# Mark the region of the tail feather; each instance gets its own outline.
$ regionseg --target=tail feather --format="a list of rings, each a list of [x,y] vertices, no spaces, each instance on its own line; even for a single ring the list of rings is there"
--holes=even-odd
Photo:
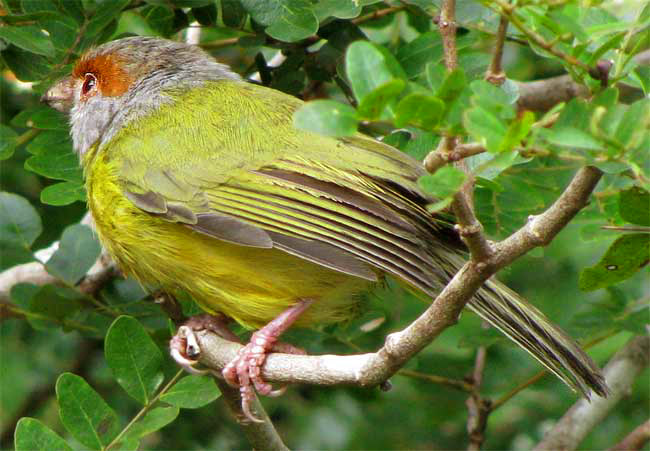
[[[601,370],[570,336],[557,326],[551,323],[544,314],[513,291],[498,281],[491,279],[479,290],[476,296],[467,304],[469,308],[520,346],[572,389],[583,394],[588,399],[590,395],[590,390],[601,396],[607,396],[608,390]],[[461,256],[452,252],[438,253],[437,257],[442,257],[451,267],[459,269],[464,262]]]

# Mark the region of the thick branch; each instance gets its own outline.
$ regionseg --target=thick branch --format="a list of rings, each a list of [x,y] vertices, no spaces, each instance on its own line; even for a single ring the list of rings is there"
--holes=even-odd
[[[587,166],[580,169],[576,174],[568,187],[547,211],[540,215],[530,217],[528,223],[508,238],[495,245],[496,253],[493,263],[502,268],[535,247],[548,245],[552,240],[573,218],[588,202],[589,197],[602,176],[602,171],[592,166]]]
[[[590,94],[587,87],[572,80],[571,76],[567,74],[542,80],[531,81],[527,82],[517,82],[519,93],[519,98],[517,102],[518,109],[537,111],[547,111],[559,103],[564,102],[576,97],[586,97]],[[635,55],[634,60],[640,65],[650,65],[650,49]],[[622,91],[630,91],[630,86],[620,83],[616,86]]]
[[[536,446],[535,450],[573,450],[595,426],[599,424],[629,390],[638,375],[650,363],[650,336],[637,336],[629,341],[624,348],[617,352],[604,369],[604,375],[611,394],[606,398],[594,397],[590,402],[585,399],[581,399],[574,404],[554,427],[546,433],[544,439]]]
[[[277,432],[267,414],[256,397],[252,404],[253,409],[258,419],[263,420],[260,422],[252,422],[247,420],[241,409],[241,401],[239,390],[229,386],[223,379],[216,378],[216,382],[229,409],[235,418],[249,442],[252,449],[257,450],[280,451],[289,451]]]

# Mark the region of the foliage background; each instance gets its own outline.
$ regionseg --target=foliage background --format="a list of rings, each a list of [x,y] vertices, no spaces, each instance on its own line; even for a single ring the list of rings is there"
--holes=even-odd
[[[38,103],[39,96],[91,45],[132,34],[198,39],[204,48],[245,76],[258,72],[263,83],[309,100],[328,97],[339,101],[307,109],[307,126],[338,135],[359,126],[421,159],[435,147],[441,133],[454,131],[486,145],[491,152],[469,159],[480,177],[476,194],[477,214],[493,239],[505,237],[554,200],[580,165],[595,164],[608,172],[589,207],[546,248],[520,259],[499,277],[584,343],[596,342],[588,351],[601,365],[634,334],[644,333],[648,320],[648,269],[637,270],[647,256],[647,235],[634,241],[631,273],[596,286],[581,272],[597,263],[620,234],[600,226],[647,225],[648,151],[650,144],[648,96],[650,69],[635,65],[631,55],[650,49],[650,10],[639,1],[593,2],[525,2],[515,12],[525,26],[590,68],[600,59],[614,60],[610,78],[628,84],[627,96],[602,88],[582,68],[535,45],[518,29],[510,25],[503,61],[508,79],[502,89],[469,83],[483,78],[490,60],[498,18],[498,3],[457,2],[461,79],[446,78],[442,70],[442,44],[433,19],[439,12],[438,2],[412,0],[403,2],[278,0],[271,2],[226,0],[5,0],[0,19],[1,79],[1,178],[0,263],[3,270],[34,260],[33,252],[62,238],[61,247],[46,269],[63,282],[63,288],[18,285],[5,297],[0,332],[0,422],[3,449],[11,449],[16,419],[33,416],[76,448],[90,447],[80,426],[59,416],[66,399],[88,400],[91,396],[80,381],[67,375],[54,384],[64,371],[80,375],[105,400],[117,417],[114,430],[104,431],[97,448],[104,447],[177,372],[166,351],[171,326],[164,314],[132,281],[114,278],[95,295],[81,295],[74,288],[100,252],[89,229],[76,225],[85,213],[81,175],[67,139],[66,119]],[[448,386],[396,374],[392,390],[291,386],[284,397],[262,400],[289,447],[317,449],[457,449],[467,446],[465,393]],[[471,373],[477,346],[488,346],[482,395],[495,401],[539,371],[540,365],[468,314],[408,364],[409,370],[461,380]],[[248,445],[220,399],[208,379],[187,379],[192,389],[162,403],[139,434],[132,435],[120,448],[161,449],[244,448]],[[405,326],[424,309],[423,303],[392,287],[370,299],[368,312],[347,324],[315,331],[291,331],[286,340],[304,346],[310,353],[347,353],[376,350],[387,333]],[[577,398],[560,381],[547,376],[502,405],[490,415],[485,444],[486,449],[529,449]],[[570,101],[551,128],[531,128],[545,113],[516,114],[517,89],[514,82],[547,78],[568,72],[597,95],[595,102]],[[598,449],[611,446],[648,417],[648,375],[647,368],[629,394],[580,447]],[[444,200],[459,186],[454,171],[442,171],[429,183]],[[398,103],[409,92],[431,108],[414,113]],[[134,370],[142,372],[151,383],[140,391],[127,383]],[[120,360],[132,354],[150,365],[130,369]],[[625,214],[626,194],[641,215],[635,223]],[[351,54],[349,44],[364,37],[374,43]],[[278,68],[267,66],[279,49],[287,56]],[[359,328],[380,317],[384,321],[370,331]],[[331,121],[331,109],[342,110],[343,121]],[[23,422],[22,427],[44,430],[39,423]],[[436,99],[444,99],[444,111],[436,111]],[[363,83],[374,96],[364,100]],[[124,348],[131,340],[140,347],[129,351]],[[636,126],[628,137],[622,124]],[[355,78],[353,68],[367,69]],[[358,111],[341,105],[351,101]],[[446,79],[455,89],[441,87]]]

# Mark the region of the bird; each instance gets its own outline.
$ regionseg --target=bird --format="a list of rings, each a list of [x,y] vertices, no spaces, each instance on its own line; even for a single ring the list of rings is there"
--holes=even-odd
[[[172,295],[187,293],[209,315],[226,317],[253,331],[250,341],[222,371],[227,382],[240,388],[243,413],[252,421],[258,421],[250,407],[255,393],[272,394],[272,387],[260,377],[260,368],[284,331],[290,327],[309,327],[345,321],[363,310],[364,294],[382,286],[388,277],[432,300],[464,264],[468,252],[448,216],[430,214],[426,206],[436,201],[416,183],[426,172],[421,162],[372,137],[360,133],[345,137],[325,136],[294,127],[293,115],[303,104],[303,100],[244,79],[197,46],[156,37],[134,36],[105,43],[83,53],[69,75],[54,84],[41,99],[52,107],[69,115],[71,139],[84,173],[87,202],[100,241],[126,275],[132,276],[149,290],[161,290]],[[590,390],[604,397],[608,391],[600,369],[572,338],[546,318],[542,312],[497,280],[489,279],[466,306],[518,344],[574,390],[589,396]],[[177,349],[175,355],[180,363],[193,363],[192,355]]]

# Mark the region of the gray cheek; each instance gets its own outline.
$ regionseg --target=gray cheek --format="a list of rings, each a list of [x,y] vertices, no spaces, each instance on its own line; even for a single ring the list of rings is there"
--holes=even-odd
[[[70,121],[71,125],[71,134],[73,141],[74,150],[82,157],[89,148],[99,141],[105,141],[106,134],[110,127],[119,105],[114,99],[104,98],[98,95],[89,99],[84,103],[79,102],[71,111]]]

